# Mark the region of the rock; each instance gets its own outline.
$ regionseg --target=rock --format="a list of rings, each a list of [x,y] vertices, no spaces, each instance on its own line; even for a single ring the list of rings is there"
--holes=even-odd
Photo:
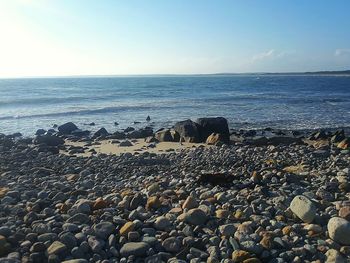
[[[350,222],[342,218],[338,217],[334,217],[329,220],[327,227],[328,229],[329,237],[332,239],[336,242],[343,245],[350,245]]]
[[[338,214],[340,218],[341,217],[349,221],[350,219],[350,206],[345,206],[341,208],[340,209]]]
[[[198,128],[201,140],[202,142],[206,141],[209,136],[214,133],[217,134],[221,134],[217,137],[220,137],[224,143],[228,143],[229,141],[230,133],[229,135],[228,123],[226,119],[222,117],[217,117],[215,118],[200,118],[196,120],[197,125],[198,123]]]
[[[107,207],[108,206],[108,202],[104,200],[105,199],[99,197],[99,199],[98,197],[92,205],[92,209],[95,210],[103,209]]]
[[[35,134],[36,135],[41,136],[39,135],[44,135],[46,132],[46,130],[42,129],[38,129]]]
[[[173,142],[174,140],[173,135],[172,137],[171,130],[169,129],[163,129],[158,131],[157,131],[154,136],[158,141],[163,142]]]
[[[161,202],[157,196],[152,196],[148,198],[146,205],[146,209],[148,210],[153,209],[157,209],[161,206]]]
[[[345,150],[349,148],[350,146],[350,138],[347,138],[343,140],[336,146],[339,148]]]
[[[122,147],[129,147],[134,145],[130,142],[131,141],[126,140],[121,142],[120,142],[119,146]]]
[[[201,142],[201,138],[199,134],[198,128],[198,124],[188,119],[188,120],[178,122],[174,125],[174,129],[179,135],[182,141],[196,143]]]
[[[180,251],[181,247],[181,242],[175,237],[170,237],[166,239],[162,242],[162,245],[166,251],[172,253],[176,253]]]
[[[125,236],[131,231],[133,231],[135,227],[135,224],[134,223],[130,221],[131,222],[126,222],[120,230],[120,235]]]
[[[5,237],[0,235],[0,257],[7,255],[10,251],[11,250],[11,246],[7,241]]]
[[[187,212],[180,215],[179,218],[180,221],[184,221],[187,223],[194,225],[202,225],[207,221],[207,217],[206,213],[202,210],[198,208],[193,208],[195,209],[192,209]]]
[[[45,144],[49,146],[54,146],[54,147],[65,144],[64,143],[64,140],[61,138],[54,135],[50,135],[46,134],[46,135],[37,136],[34,140],[34,144]]]
[[[90,236],[88,239],[88,244],[93,252],[96,253],[100,253],[104,247],[105,246],[105,242],[103,240],[99,239],[94,236]]]
[[[151,119],[150,116],[147,116],[146,120],[148,123]]]
[[[67,249],[66,245],[59,241],[54,241],[47,249],[47,254],[50,255],[59,255],[64,253],[68,250]]]
[[[194,197],[190,196],[189,195],[183,204],[182,207],[184,209],[190,209],[198,207],[198,203],[196,199]]]
[[[88,263],[88,260],[84,259],[72,259],[70,260],[62,261],[62,263]]]
[[[110,222],[100,222],[94,226],[94,229],[96,236],[100,238],[105,240],[106,239],[110,236],[109,235],[113,233],[115,229],[114,225]]]
[[[346,262],[345,258],[341,255],[341,253],[334,249],[330,249],[325,253],[326,259],[325,263],[344,263]]]
[[[221,144],[226,143],[230,142],[229,141],[226,137],[221,134],[217,133],[211,133],[213,134],[209,135],[205,142],[206,144],[211,145],[219,145],[221,142]]]
[[[130,242],[125,244],[121,247],[120,252],[121,256],[126,257],[132,256],[139,257],[145,257],[149,248],[149,246],[147,243],[143,242]]]
[[[316,208],[312,202],[306,197],[302,195],[297,195],[299,196],[295,196],[290,205],[290,208],[293,213],[304,222],[307,223],[311,223],[314,219],[316,215]]]
[[[71,122],[68,122],[62,125],[58,126],[58,131],[62,134],[66,134],[64,135],[70,134],[75,130],[79,129],[78,128],[75,124]]]
[[[101,128],[94,133],[93,136],[95,138],[103,136],[108,136],[109,134],[109,132],[103,127]]]
[[[91,201],[86,199],[81,199],[77,200],[75,204],[74,204],[72,208],[76,210],[78,214],[79,213],[90,214],[91,210]]]
[[[233,251],[232,255],[232,259],[234,263],[238,262],[236,263],[242,262],[247,259],[250,258],[250,253],[246,251],[242,250],[237,250]]]
[[[235,226],[232,224],[228,224],[224,225],[221,225],[219,228],[219,232],[220,230],[221,235],[228,237],[229,236],[233,236],[236,230]]]
[[[66,222],[69,223],[80,224],[84,224],[89,222],[90,220],[89,216],[85,214],[81,213],[78,213],[72,216],[73,217],[68,218]]]
[[[165,230],[171,226],[171,223],[169,219],[164,216],[159,216],[161,217],[156,218],[154,225],[154,227],[158,230]]]

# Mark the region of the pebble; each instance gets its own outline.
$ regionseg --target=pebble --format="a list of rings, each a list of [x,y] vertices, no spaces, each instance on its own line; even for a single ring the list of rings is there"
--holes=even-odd
[[[304,222],[307,223],[311,223],[314,219],[316,215],[316,208],[314,204],[306,197],[302,195],[299,195],[295,197],[294,198],[290,204],[290,208],[293,213]]]
[[[329,220],[329,221],[327,226],[329,235],[331,239],[332,239],[336,242],[343,245],[350,245],[350,222],[342,218],[338,217],[334,217]]]

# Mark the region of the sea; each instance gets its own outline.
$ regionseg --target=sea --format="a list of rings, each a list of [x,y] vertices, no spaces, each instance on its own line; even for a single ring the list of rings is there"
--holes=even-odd
[[[42,78],[0,79],[0,133],[9,134],[20,132],[26,136],[33,136],[38,128],[49,129],[55,124],[59,125],[69,121],[74,122],[80,129],[96,130],[104,126],[110,133],[129,127],[141,128],[149,125],[156,129],[163,127],[170,127],[177,121],[202,117],[222,116],[227,118],[230,127],[236,129],[260,129],[265,128],[290,129],[294,130],[345,127],[350,127],[350,76],[332,75],[279,75],[254,74],[244,75],[137,76]],[[149,115],[152,121],[145,120]],[[89,126],[93,121],[96,126]]]

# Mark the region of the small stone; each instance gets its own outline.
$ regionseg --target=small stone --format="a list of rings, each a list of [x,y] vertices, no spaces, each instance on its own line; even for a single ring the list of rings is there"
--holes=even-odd
[[[170,237],[166,239],[162,242],[162,245],[167,252],[175,253],[180,251],[181,247],[181,242],[175,237]]]
[[[307,223],[311,223],[315,217],[316,215],[316,208],[312,202],[306,197],[302,195],[295,196],[291,203],[290,206],[291,211],[300,219],[304,222]]]
[[[65,245],[62,243],[58,241],[54,241],[47,249],[48,256],[49,255],[58,255],[64,253],[67,249],[66,245]]]
[[[329,221],[327,226],[329,235],[331,239],[332,239],[336,242],[343,245],[350,245],[350,222],[342,218],[338,217],[334,217],[329,220]]]
[[[341,208],[340,209],[338,214],[340,218],[341,217],[347,220],[350,220],[350,206],[345,206]]]
[[[190,209],[198,207],[198,203],[196,199],[192,196],[188,196],[184,203],[183,202],[182,208],[185,209]]]
[[[115,229],[114,225],[110,222],[100,222],[94,226],[94,229],[96,236],[102,239],[106,239],[110,236],[109,235],[113,233]]]
[[[148,198],[146,205],[146,209],[148,210],[153,209],[157,209],[161,206],[161,202],[157,196],[152,196]]]
[[[221,225],[219,228],[219,232],[220,230],[221,235],[228,237],[229,236],[233,236],[236,230],[235,226],[232,224],[228,224],[224,225]]]
[[[337,250],[333,249],[330,249],[325,253],[326,259],[325,263],[344,263],[346,262],[343,256]]]
[[[283,236],[284,235],[289,235],[293,229],[292,226],[288,226],[290,225],[286,226],[282,229]]]
[[[242,262],[247,259],[250,258],[250,253],[247,252],[243,250],[235,250],[232,254],[232,259],[234,263],[235,263],[238,262],[236,263]]]
[[[136,225],[132,222],[130,221],[126,223],[125,223],[121,229],[120,230],[120,235],[124,236],[128,236],[127,235],[129,232],[134,230],[135,226]]]
[[[158,217],[155,221],[154,226],[157,230],[166,230],[169,226],[170,228],[171,223],[169,219],[163,216]]]
[[[195,208],[190,210],[186,213],[181,214],[178,218],[180,221],[184,221],[187,223],[194,225],[202,225],[207,221],[207,217],[206,213],[202,210],[198,208]]]
[[[107,207],[108,206],[108,202],[106,201],[102,198],[97,198],[93,204],[92,205],[92,209],[95,210],[103,209]]]
[[[126,257],[128,257],[132,255],[136,257],[143,257],[147,255],[147,252],[149,248],[149,246],[147,243],[143,242],[131,242],[124,244],[120,250],[120,252],[121,256]]]
[[[222,209],[217,209],[215,213],[217,218],[229,218],[231,214],[232,213],[228,210]]]

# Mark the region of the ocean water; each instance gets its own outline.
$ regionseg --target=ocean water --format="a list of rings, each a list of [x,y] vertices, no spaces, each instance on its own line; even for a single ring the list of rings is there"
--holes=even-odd
[[[48,129],[54,125],[72,121],[83,129],[95,130],[103,126],[111,132],[131,126],[140,127],[151,125],[155,128],[171,126],[175,121],[210,116],[223,116],[227,118],[231,128],[253,129],[269,127],[287,129],[300,129],[350,126],[350,76],[323,76],[253,75],[202,75],[200,76],[165,76],[119,77],[63,78],[0,79],[0,133],[8,133],[20,132],[28,136],[33,135],[38,128]],[[94,121],[97,126],[91,127],[86,124]],[[144,121],[149,114],[151,122]],[[114,122],[118,122],[119,126],[114,126]],[[134,121],[142,123],[134,125]]]

